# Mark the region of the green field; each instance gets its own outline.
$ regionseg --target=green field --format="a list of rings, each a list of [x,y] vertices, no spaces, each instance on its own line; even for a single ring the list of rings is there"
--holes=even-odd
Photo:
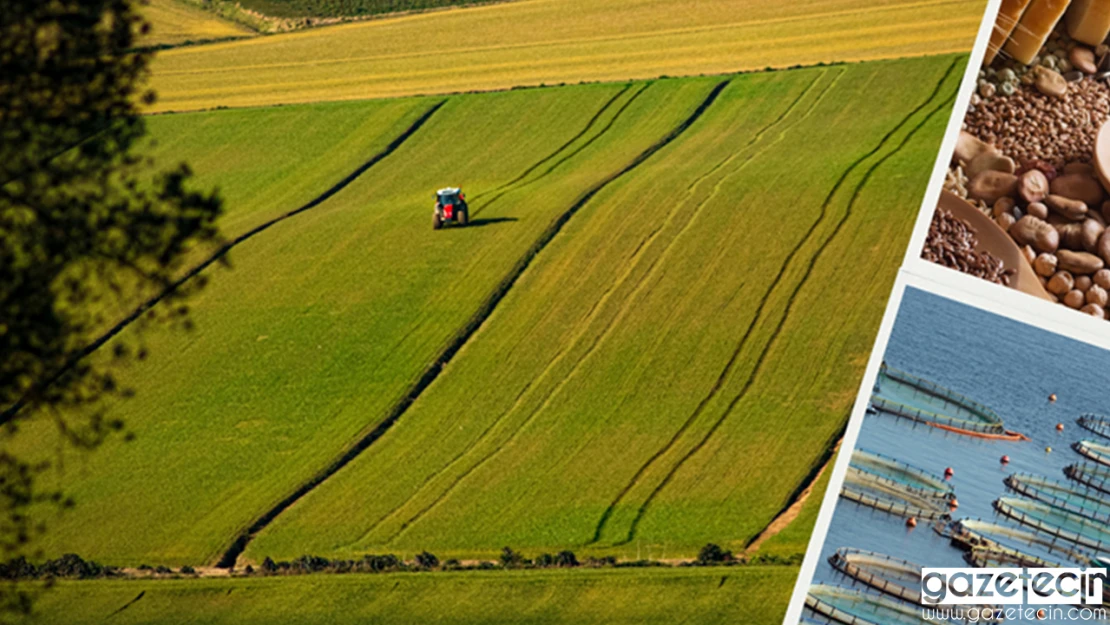
[[[240,41],[168,50],[154,58],[151,85],[160,96],[152,111],[193,110],[227,106],[238,107],[507,89],[511,87],[728,73],[773,67],[967,52],[971,45],[985,6],[983,0],[803,0],[787,3],[769,3],[752,0],[636,0],[629,2],[604,2],[596,0],[527,0],[366,21]]]
[[[519,625],[629,625],[742,622],[748,625],[776,625],[780,623],[797,571],[795,567],[757,567],[544,571],[511,571],[324,576],[226,580],[192,580],[64,582],[45,595],[33,624],[58,623],[57,616],[65,614],[66,625],[97,623],[180,625],[257,625],[273,623],[324,624],[430,623],[443,624],[499,623]]]
[[[138,439],[68,456],[59,481],[78,500],[78,511],[52,520],[46,555],[68,552],[116,565],[213,563],[243,533],[302,485],[326,478],[254,536],[245,559],[430,549],[442,557],[487,557],[507,544],[531,554],[542,549],[663,558],[690,557],[707,541],[740,551],[787,503],[844,424],[947,117],[964,58],[946,56],[737,76],[580,86],[437,98],[202,113],[150,119],[158,150],[195,163],[202,184],[220,183],[231,200],[225,225],[232,236],[293,208],[352,172],[425,114],[428,120],[392,153],[327,200],[242,242],[230,255],[234,270],[210,269],[210,285],[193,304],[196,333],[149,335],[152,358],[120,373],[139,396],[114,408]],[[473,227],[431,231],[431,191],[446,184],[463,184],[473,204]],[[28,427],[14,444],[41,449],[50,425]],[[327,469],[363,441],[370,446],[337,471]],[[393,418],[396,424],[381,436],[367,436]]]
[[[140,44],[145,46],[166,45],[172,46],[190,43],[248,37],[255,35],[253,31],[240,24],[221,18],[198,7],[179,0],[151,0],[141,10],[144,17],[151,25],[151,32],[140,40]]]

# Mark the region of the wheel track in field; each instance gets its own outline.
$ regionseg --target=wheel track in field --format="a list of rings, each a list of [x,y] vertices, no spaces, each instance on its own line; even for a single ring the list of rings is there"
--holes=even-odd
[[[384,435],[407,411],[420,396],[436,379],[453,358],[478,331],[534,260],[559,233],[574,215],[608,185],[633,170],[686,132],[711,106],[730,81],[725,80],[716,85],[688,118],[638,155],[622,168],[594,185],[550,224],[490,294],[471,318],[428,366],[406,394],[391,408],[386,417],[352,446],[311,479],[272,507],[255,521],[233,541],[221,557],[217,566],[223,568],[231,568],[253,538],[283,512],[349,463]]]
[[[606,509],[595,528],[594,536],[585,544],[590,545],[600,542],[601,534],[618,505],[656,461],[678,442],[682,436],[696,420],[705,406],[700,403],[692,415],[688,417],[663,447],[658,450],[641,465],[631,479]],[[819,105],[826,95],[847,70],[841,70],[814,101],[804,115],[781,131],[777,139],[761,151],[751,154],[733,171],[719,178],[710,195],[703,200],[694,216],[714,197],[720,193],[726,180],[742,171],[746,165],[760,155],[768,148],[783,140],[790,130],[807,119]],[[722,160],[694,183],[695,186],[708,178],[742,153],[741,151]],[[786,117],[784,113],[775,123]],[[797,101],[790,106],[792,110]],[[692,223],[692,218],[687,227]]]
[[[599,309],[615,290],[624,284],[634,269],[647,242],[646,238],[631,255],[632,263],[622,276],[608,286],[583,317],[584,321],[582,329],[566,343],[537,376],[533,377],[515,397],[513,403],[486,427],[480,435],[442,468],[424,480],[412,495],[363,533],[356,543],[372,533],[383,522],[409,504],[425,486],[448,470],[485,441],[498,425],[522,405],[525,397],[534,388],[537,381],[546,377],[571,349],[578,343],[588,330]],[[514,429],[507,439],[460,474],[433,501],[403,523],[399,529],[388,537],[385,542],[391,542],[442,501],[461,483],[515,440],[533,419],[549,405],[549,401],[561,390],[573,375],[581,363],[599,345],[597,340],[578,360],[567,375],[543,399],[540,405]],[[647,238],[652,240],[667,224],[659,225]],[[670,222],[675,210],[671,210],[666,223]]]
[[[363,174],[396,151],[430,119],[448,100],[443,99],[431,106],[407,128],[384,148],[350,173],[304,205],[259,224],[219,246],[215,252],[172,282],[159,293],[146,300],[64,364],[61,369],[45,381],[41,388],[51,386],[81,361],[106,344],[147,312],[218,261],[223,260],[231,250],[276,225],[315,208],[348,186]],[[7,424],[27,405],[24,399],[0,411],[0,426]]]
[[[477,202],[480,198],[495,193],[495,197],[482,208],[488,207],[507,193],[531,184],[548,175],[557,167],[579,153],[587,146],[611,128],[617,119],[629,106],[650,84],[646,84],[626,102],[605,127],[585,144],[544,172],[541,176],[515,188],[513,186],[525,179],[532,173],[561,154],[565,150],[586,135],[589,131],[603,116],[606,111],[635,85],[631,82],[608,100],[576,135],[510,181],[490,191],[474,195],[473,201]],[[531,382],[515,397],[513,406],[484,429],[475,440],[452,458],[443,468],[424,479],[410,497],[384,514],[359,536],[352,544],[357,544],[410,502],[412,498],[429,483],[464,457],[498,425],[504,416],[509,413],[528,391],[533,384]],[[403,343],[405,336],[395,344]],[[475,216],[481,211],[474,211]]]
[[[611,119],[594,135],[585,142],[564,156],[536,177],[516,186],[505,189],[496,195],[482,206],[478,207],[473,213],[475,217],[509,193],[523,189],[545,178],[561,165],[579,154],[608,132],[631,106],[652,84],[651,82],[645,84],[637,91],[619,108]],[[528,173],[541,166],[543,162],[558,155],[555,153],[531,169]],[[597,117],[601,116],[605,109],[598,113]],[[621,94],[631,88],[630,84]],[[575,140],[585,134],[584,130]],[[590,126],[595,122],[591,121]]]
[[[791,113],[820,78],[826,75],[827,71],[821,73],[799,97],[795,99],[773,123],[760,129],[745,148],[750,146],[772,127],[776,125]],[[777,140],[781,141],[784,137],[784,133],[798,123],[808,118],[813,111],[820,103],[831,88],[835,86],[847,70],[841,67],[834,79],[830,82],[803,116],[793,124],[783,130]],[[694,180],[687,188],[690,193],[705,180],[743,154],[743,149],[724,158],[709,170]],[[745,163],[756,158],[761,152],[752,155],[745,159]],[[730,174],[735,174],[742,166]]]
[[[954,94],[928,113],[918,125],[914,126],[897,147],[874,163],[867,171],[854,190],[845,212],[831,233],[821,244],[807,265],[801,280],[788,299],[785,309],[769,339],[760,353],[752,370],[738,394],[732,398],[721,415],[698,442],[679,459],[641,505],[629,528],[626,538],[615,545],[629,544],[635,537],[636,530],[656,497],[671,481],[687,460],[697,454],[720,428],[735,407],[747,394],[766,360],[767,355],[778,338],[792,310],[798,295],[808,280],[817,262],[848,220],[861,191],[876,169],[901,150],[934,115],[948,107],[954,100]],[[949,68],[929,99],[903,120],[892,134],[936,97],[957,63],[957,58]],[[756,324],[757,318],[745,334],[744,341],[750,336],[751,330]],[[770,294],[770,290],[760,306],[761,311]],[[806,238],[815,231],[817,223]],[[877,149],[867,156],[875,154]]]
[[[722,389],[725,381],[732,372],[755,327],[763,316],[770,295],[781,282],[791,262],[809,240],[824,219],[834,196],[854,170],[868,158],[877,153],[915,115],[922,110],[935,98],[957,64],[958,60],[952,63],[928,98],[910,112],[884,136],[874,148],[849,165],[827,195],[822,205],[820,215],[803,238],[787,255],[761,301],[753,318],[714,384],[673,436],[645,462],[611,502],[598,521],[593,538],[588,544],[595,544],[599,541],[609,521],[626,496],[640,483],[644,476],[656,462],[674,448],[682,437]],[[625,544],[631,541],[639,524],[651,502],[690,456],[703,446],[703,441],[678,461],[640,507],[630,527],[627,537],[616,545]],[[719,423],[712,430],[719,428]]]
[[[633,303],[655,275],[657,268],[678,240],[682,238],[707,204],[722,189],[719,181],[710,194],[697,205],[685,223],[648,266],[620,307],[590,345],[556,386],[550,389],[539,405],[517,426],[507,439],[454,479],[440,495],[410,518],[384,542],[393,541],[409,527],[444,500],[463,481],[514,442],[533,420],[549,406],[551,401],[580,370],[583,363],[590,358],[629,312]],[[540,373],[531,379],[517,395],[510,407],[501,413],[477,438],[436,473],[428,477],[406,501],[395,507],[364,533],[355,543],[360,542],[386,520],[408,505],[423,487],[447,471],[486,440],[489,434],[519,407],[538,381],[546,378],[569,351],[576,347],[589,330],[600,308],[606,304],[614,291],[625,285],[640,264],[640,260],[665,228],[671,226],[684,202],[676,202],[665,220],[646,236],[630,255],[625,272],[615,281],[611,283],[583,317],[581,330],[566,343]],[[720,162],[711,169],[715,172],[745,153],[762,139],[765,134],[782,123],[814,89],[828,71],[823,71],[788,105],[780,115],[757,131],[745,146]],[[809,117],[846,70],[841,69],[825,87],[803,115],[783,129],[776,140],[753,152],[730,175],[737,173],[749,162],[783,139],[787,131]],[[709,175],[702,175],[695,184],[687,188],[690,194]]]
[[[537,169],[556,157],[588,133],[591,128],[599,121],[604,114],[617,100],[631,89],[634,84],[630,83],[620,90],[606,102],[601,107],[578,133],[545,157],[535,163],[515,178],[487,192],[479,193],[474,196],[475,202],[487,195],[496,194],[507,190],[526,178]]]

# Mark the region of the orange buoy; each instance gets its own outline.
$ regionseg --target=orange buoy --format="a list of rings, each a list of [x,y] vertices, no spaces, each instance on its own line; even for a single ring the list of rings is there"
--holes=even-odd
[[[915,517],[909,517],[906,521],[905,523],[907,527],[912,528],[916,527],[917,526],[917,522]]]
[[[1001,464],[1007,464],[1011,461],[1008,455],[1003,455],[1000,460]]]
[[[949,501],[949,506],[950,510],[956,510],[959,506],[958,500],[954,497]]]
[[[1056,402],[1057,398],[1057,394],[1053,393],[1048,396],[1048,401],[1051,402]]]
[[[1056,426],[1056,430],[1059,431],[1063,431],[1064,429],[1064,424],[1062,423],[1058,423]]]
[[[944,472],[945,479],[953,477],[954,473],[954,471],[951,467],[947,467]]]
[[[1036,614],[1038,619],[1041,620],[1045,619],[1047,616],[1046,610],[1042,608],[1038,610]]]

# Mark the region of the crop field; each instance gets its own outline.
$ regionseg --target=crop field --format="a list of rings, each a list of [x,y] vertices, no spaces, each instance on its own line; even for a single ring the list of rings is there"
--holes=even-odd
[[[270,16],[279,17],[332,17],[363,16],[426,10],[430,9],[484,4],[510,0],[240,0],[240,4],[245,8]]]
[[[252,37],[255,33],[244,26],[218,17],[202,9],[177,0],[150,0],[149,4],[143,7],[143,15],[151,24],[151,32],[141,40],[142,45],[178,45],[188,42],[198,42],[225,39],[235,37]]]
[[[233,237],[306,204],[386,148],[388,144],[421,116],[434,102],[413,97],[409,99],[355,103],[330,103],[251,110],[240,110],[178,115],[151,116],[147,120],[150,144],[146,152],[164,167],[184,160],[195,173],[195,189],[219,188],[227,209],[220,224],[225,236]]]
[[[758,553],[764,556],[793,557],[801,557],[806,552],[831,476],[833,463],[830,463],[815,483],[808,497],[802,506],[798,514],[784,529],[770,537],[759,546]]]
[[[227,106],[235,107],[504,89],[519,86],[727,73],[772,67],[961,52],[969,50],[984,9],[983,0],[882,0],[862,4],[857,0],[808,0],[786,3],[768,3],[751,0],[599,2],[595,0],[522,0],[453,11],[430,12],[206,46],[167,50],[154,60],[152,85],[161,97],[152,110],[193,110]]]
[[[846,419],[894,271],[898,245],[908,234],[921,186],[960,74],[953,58],[798,71],[741,78],[724,90],[693,132],[633,174],[604,189],[535,263],[475,338],[387,436],[277,519],[247,549],[248,560],[274,555],[431,549],[446,554],[491,553],[504,544],[542,550],[568,545],[624,554],[688,555],[708,541],[741,548],[774,518]],[[873,86],[902,76],[916,86],[892,93],[893,102],[874,103],[877,118],[852,109]],[[396,471],[396,458],[406,458],[404,472]]]
[[[780,623],[797,571],[796,567],[760,567],[546,571],[511,571],[332,576],[225,580],[224,579],[62,583],[43,597],[39,619],[30,619],[30,624],[56,622],[50,618],[65,613],[67,625],[110,622],[122,625],[258,625],[285,621],[303,624],[433,623],[451,625],[479,623],[536,625],[643,624],[672,624],[680,617],[684,622],[717,623],[734,620],[741,605],[744,624],[773,625]]]
[[[965,58],[952,55],[736,76],[590,85],[446,97],[201,113],[150,119],[160,152],[194,162],[204,183],[220,183],[231,205],[225,224],[234,236],[306,202],[304,210],[242,239],[229,253],[235,271],[209,268],[210,285],[193,304],[196,332],[150,334],[151,358],[120,373],[139,395],[114,409],[137,437],[90,454],[68,453],[60,479],[81,508],[54,520],[43,549],[49,556],[71,551],[107,564],[211,564],[218,561],[429,549],[441,557],[488,557],[503,546],[662,558],[690,557],[707,541],[740,550],[775,518],[826,451],[845,421],[947,117]],[[432,232],[431,191],[446,184],[462,184],[472,202],[472,227]],[[37,449],[47,433],[29,426],[14,443]]]

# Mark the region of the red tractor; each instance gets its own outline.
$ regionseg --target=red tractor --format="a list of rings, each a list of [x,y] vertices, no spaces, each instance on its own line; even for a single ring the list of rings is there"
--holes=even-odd
[[[445,188],[436,192],[435,196],[436,200],[434,215],[433,227],[437,230],[441,228],[445,222],[452,222],[463,227],[469,223],[469,209],[464,194],[460,188]]]

